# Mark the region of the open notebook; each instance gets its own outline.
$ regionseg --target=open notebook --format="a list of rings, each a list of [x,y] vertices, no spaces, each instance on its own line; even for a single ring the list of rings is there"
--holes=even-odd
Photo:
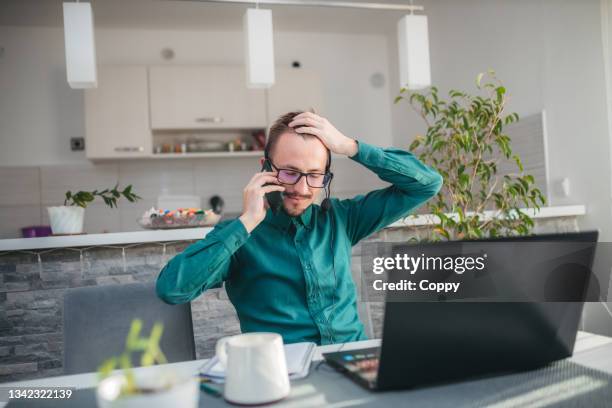
[[[304,378],[308,375],[312,359],[316,349],[316,344],[311,342],[300,342],[302,343],[285,344],[284,346],[289,376],[291,380]],[[220,383],[224,381],[225,375],[225,370],[216,356],[209,360],[200,368],[199,373],[201,376],[206,377],[215,382]]]

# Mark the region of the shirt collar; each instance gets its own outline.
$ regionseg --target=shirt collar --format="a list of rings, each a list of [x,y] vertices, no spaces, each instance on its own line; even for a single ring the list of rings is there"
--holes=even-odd
[[[304,226],[308,229],[312,229],[311,220],[312,219],[313,205],[311,204],[310,206],[306,208],[304,212],[298,217],[299,220],[302,224]]]
[[[268,208],[266,215],[266,221],[276,226],[284,231],[288,230],[292,223],[298,225],[302,225],[308,229],[312,229],[311,221],[312,217],[313,205],[309,205],[303,213],[296,217],[292,217],[285,212],[284,208],[281,207],[280,211],[276,214],[273,214],[272,210]]]

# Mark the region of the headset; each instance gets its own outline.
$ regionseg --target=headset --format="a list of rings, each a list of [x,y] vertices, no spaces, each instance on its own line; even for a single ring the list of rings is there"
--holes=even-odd
[[[337,300],[337,276],[335,268],[334,247],[334,234],[335,222],[333,212],[329,211],[331,207],[331,202],[330,198],[331,190],[331,184],[334,175],[330,170],[332,156],[330,150],[326,148],[327,152],[327,161],[325,169],[325,173],[329,178],[324,187],[325,191],[325,198],[321,203],[322,214],[326,215],[329,214],[331,225],[330,249],[332,258],[332,265],[334,277],[334,294],[331,312],[329,322],[333,322],[333,316]],[[275,191],[266,194],[266,198],[273,213],[276,214],[281,210],[283,200],[281,192]],[[267,143],[264,149],[264,162],[261,171],[272,171],[272,164],[269,155],[269,147]],[[332,324],[330,324],[330,337],[331,343],[335,343],[335,337]]]

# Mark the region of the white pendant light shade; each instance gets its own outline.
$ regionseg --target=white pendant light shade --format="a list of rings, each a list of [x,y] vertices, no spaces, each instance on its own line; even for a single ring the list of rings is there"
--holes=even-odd
[[[398,37],[400,86],[413,90],[423,89],[431,86],[430,58],[429,51],[428,26],[427,16],[410,14],[403,17],[398,24]]]
[[[65,2],[63,5],[64,27],[66,62],[67,79],[71,88],[77,89],[97,87],[97,76],[93,21],[93,16],[90,3],[85,2],[81,3],[71,3]]]
[[[247,86],[250,88],[268,88],[274,84],[275,80],[274,55],[272,16],[271,10],[263,9],[247,9],[244,18],[245,56],[247,79]]]

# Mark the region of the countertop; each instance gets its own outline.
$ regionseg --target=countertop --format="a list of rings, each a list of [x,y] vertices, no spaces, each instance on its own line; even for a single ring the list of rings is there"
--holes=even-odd
[[[67,247],[83,247],[105,245],[156,242],[163,242],[201,239],[213,228],[207,227],[205,228],[189,228],[162,230],[149,230],[130,232],[74,235],[64,236],[56,236],[32,238],[4,239],[0,241],[0,251],[22,250],[26,250]]]

